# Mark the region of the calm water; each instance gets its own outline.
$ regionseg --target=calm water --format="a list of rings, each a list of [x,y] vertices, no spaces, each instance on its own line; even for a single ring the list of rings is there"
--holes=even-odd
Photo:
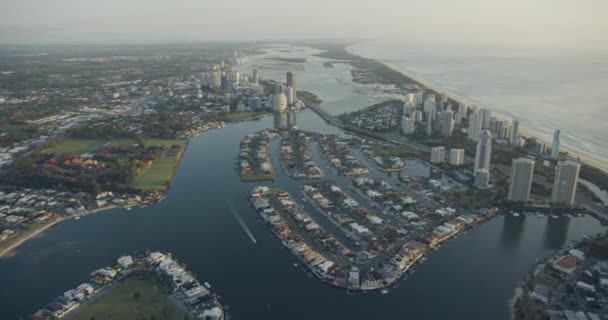
[[[605,91],[608,86],[608,54],[604,52],[593,53],[576,51],[574,47],[567,50],[559,49],[477,47],[473,46],[461,47],[450,45],[418,45],[406,42],[386,41],[361,42],[351,47],[353,53],[387,62],[479,106],[489,107],[505,115],[520,119],[520,128],[529,129],[547,141],[551,141],[554,129],[562,128],[562,144],[572,148],[582,155],[604,163],[608,169],[608,105]]]
[[[327,286],[294,267],[295,260],[262,224],[245,198],[247,191],[256,184],[242,184],[234,168],[241,138],[245,135],[273,125],[272,117],[258,121],[236,124],[222,129],[205,133],[191,141],[165,201],[156,206],[129,211],[113,210],[66,222],[49,230],[41,237],[24,244],[14,256],[0,261],[0,319],[13,319],[31,313],[65,291],[87,280],[92,270],[110,263],[121,254],[134,251],[155,250],[169,251],[198,275],[201,280],[210,282],[229,304],[235,319],[439,319],[451,318],[482,319],[508,319],[507,303],[516,284],[538,257],[551,254],[570,241],[603,230],[593,218],[559,219],[528,217],[499,217],[449,243],[429,258],[410,278],[388,294],[346,295],[344,291]],[[348,97],[340,95],[352,95],[352,90],[334,80],[335,76],[320,69],[315,78],[311,70],[310,80],[299,79],[301,87],[309,90],[308,81],[322,80],[325,84],[322,96],[330,108],[338,108],[342,101],[364,102],[364,97]],[[304,129],[337,132],[336,128],[328,127],[311,111],[306,110],[298,115],[298,125]],[[228,203],[232,203],[253,233],[257,243],[252,242],[231,214]],[[295,191],[300,185],[286,177],[275,164],[279,177],[275,185]],[[373,175],[383,175],[374,169]]]

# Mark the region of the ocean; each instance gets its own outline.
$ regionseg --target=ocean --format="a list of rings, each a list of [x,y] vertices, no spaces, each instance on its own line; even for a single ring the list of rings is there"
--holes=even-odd
[[[351,52],[364,57],[382,61],[404,72],[442,89],[480,107],[487,107],[504,116],[519,119],[521,128],[546,141],[551,142],[554,129],[561,128],[561,142],[564,149],[570,150],[589,162],[608,170],[608,103],[605,96],[608,85],[608,52],[585,52],[576,49],[558,50],[551,48],[506,48],[485,46],[417,45],[402,41],[379,40],[358,43],[348,48]]]

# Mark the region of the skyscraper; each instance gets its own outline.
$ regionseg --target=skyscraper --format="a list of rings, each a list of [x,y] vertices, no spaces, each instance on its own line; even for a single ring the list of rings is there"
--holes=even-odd
[[[492,111],[489,109],[482,108],[484,109],[480,109],[479,112],[481,114],[482,118],[482,129],[491,129],[491,125]]]
[[[483,125],[483,115],[479,112],[475,112],[471,114],[469,121],[468,137],[470,140],[477,141],[479,140],[480,135]]]
[[[297,90],[296,75],[292,71],[288,71],[286,76],[287,78],[287,86],[292,87],[293,89],[293,97],[294,101],[297,100]]]
[[[464,160],[465,150],[463,149],[451,149],[449,155],[449,164],[452,165],[456,166],[464,164]]]
[[[559,157],[560,143],[560,130],[558,129],[556,129],[554,133],[553,141],[552,145],[551,154],[551,158],[555,160],[557,160]]]
[[[510,141],[511,145],[515,145],[514,146],[518,144],[518,137],[519,121],[516,119],[514,119],[512,124],[511,139]]]
[[[407,117],[403,117],[402,120],[402,133],[405,135],[409,135],[414,133],[415,129],[415,122],[413,118]]]
[[[556,167],[556,171],[551,200],[554,203],[559,203],[567,205],[573,205],[576,192],[580,169],[580,164],[571,160],[566,160],[564,161],[559,161]]]
[[[452,134],[454,127],[453,111],[443,111],[441,114],[441,131],[443,136],[446,137],[450,137]]]
[[[475,162],[474,170],[485,170],[490,171],[490,165],[492,145],[492,135],[489,130],[483,130],[480,135],[479,141],[478,141],[476,149]]]
[[[520,158],[518,159],[514,159],[512,163],[512,168],[509,187],[508,194],[508,201],[521,201],[525,202],[529,200],[534,171],[535,162],[533,160],[526,158]]]
[[[442,146],[438,146],[440,147],[435,147],[431,148],[431,163],[441,163],[445,162],[445,148]]]
[[[427,112],[427,126],[426,130],[427,136],[431,136],[433,131],[433,118],[431,114],[431,112]]]
[[[279,93],[281,94],[275,94],[273,97],[273,108],[275,112],[284,112],[287,108],[287,98],[285,94],[283,93]]]
[[[294,91],[292,87],[288,86],[285,90],[287,99],[287,104],[289,105],[293,105],[294,101]]]
[[[253,69],[253,72],[252,81],[254,84],[258,84],[259,82],[259,78],[258,69]]]
[[[490,175],[489,170],[481,169],[475,171],[474,182],[475,187],[481,189],[485,189],[489,188],[489,179]]]

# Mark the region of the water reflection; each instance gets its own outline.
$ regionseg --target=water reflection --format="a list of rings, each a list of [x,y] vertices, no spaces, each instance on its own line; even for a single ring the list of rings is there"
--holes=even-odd
[[[563,216],[557,217],[559,218],[550,217],[547,219],[547,223],[545,228],[544,237],[544,247],[551,249],[559,249],[563,247],[567,241],[567,237],[569,229],[570,222],[570,218]]]
[[[502,249],[508,249],[509,252],[514,252],[518,248],[522,238],[526,220],[526,216],[518,216],[516,217],[510,214],[509,214],[504,217],[500,243]]]
[[[273,112],[273,116],[274,128],[279,129],[289,129],[293,128],[297,126],[297,110],[288,110],[283,112]]]

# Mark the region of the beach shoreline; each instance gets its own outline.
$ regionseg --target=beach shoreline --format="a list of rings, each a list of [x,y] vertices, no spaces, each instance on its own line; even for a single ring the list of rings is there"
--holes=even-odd
[[[6,258],[11,256],[11,253],[14,253],[14,250],[26,242],[36,237],[40,236],[48,229],[54,226],[67,219],[69,219],[65,217],[59,217],[53,221],[25,235],[15,242],[11,244],[7,247],[1,249],[0,254],[0,259]]]
[[[382,64],[389,69],[395,72],[400,73],[403,77],[408,78],[425,88],[438,92],[445,93],[448,98],[462,104],[473,105],[474,103],[469,102],[465,99],[442,88],[418,76],[414,75],[410,72],[402,67],[390,62],[368,58],[357,55],[351,48],[358,43],[351,43],[344,46],[344,51],[350,55],[359,57],[363,59],[373,60]],[[599,169],[605,172],[608,172],[608,163],[595,159],[581,151],[568,145],[560,144],[560,151],[568,153],[568,157],[576,159],[580,159],[580,162]],[[551,145],[551,142],[546,139],[542,138],[540,134],[533,129],[527,128],[522,128],[520,125],[519,132],[522,136],[536,139],[543,142],[547,145]],[[511,117],[503,114],[496,110],[492,110],[499,118],[506,119],[514,119]]]

